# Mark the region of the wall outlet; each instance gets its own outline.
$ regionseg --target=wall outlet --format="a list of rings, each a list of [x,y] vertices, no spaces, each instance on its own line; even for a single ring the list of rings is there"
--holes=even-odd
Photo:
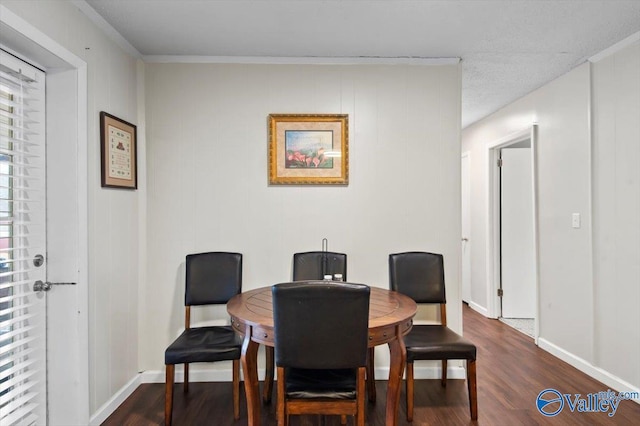
[[[581,220],[580,213],[573,213],[572,216],[572,227],[577,229],[581,227]]]

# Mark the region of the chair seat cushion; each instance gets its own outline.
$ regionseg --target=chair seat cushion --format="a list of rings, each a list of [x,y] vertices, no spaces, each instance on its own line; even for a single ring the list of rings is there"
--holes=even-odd
[[[437,325],[414,325],[409,334],[405,336],[404,340],[407,352],[407,362],[412,362],[415,360],[429,360],[458,359],[475,360],[476,356],[476,349],[475,345],[450,329],[445,326]]]
[[[356,399],[356,383],[357,369],[338,369],[322,370],[308,369],[288,368],[286,371],[286,392],[288,398],[322,398],[345,399]]]
[[[210,362],[239,359],[241,354],[242,338],[229,326],[214,326],[206,327],[192,328],[184,331],[165,351],[165,365],[200,362]]]

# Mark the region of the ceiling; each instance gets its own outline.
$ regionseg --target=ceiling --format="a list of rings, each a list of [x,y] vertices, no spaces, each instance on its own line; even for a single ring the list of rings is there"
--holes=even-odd
[[[462,58],[462,127],[469,125],[563,74],[610,46],[640,31],[640,0],[444,0],[438,1],[362,0],[87,0],[74,2],[91,17],[96,18],[96,12],[146,60],[158,55],[187,56],[283,58],[354,58],[385,61],[414,61],[429,58]]]

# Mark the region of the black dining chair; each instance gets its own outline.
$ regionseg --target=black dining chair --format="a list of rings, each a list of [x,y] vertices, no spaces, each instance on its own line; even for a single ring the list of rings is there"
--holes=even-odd
[[[305,281],[279,284],[272,286],[275,347],[275,358],[277,369],[277,421],[279,426],[287,426],[289,416],[307,414],[342,415],[342,423],[346,423],[346,415],[355,416],[355,423],[360,426],[365,425],[365,409],[364,398],[367,355],[370,288],[366,285],[320,281]]]
[[[390,289],[411,297],[418,304],[440,304],[440,324],[430,325],[414,325],[411,331],[404,338],[407,354],[406,385],[407,411],[407,420],[412,422],[414,407],[414,360],[442,360],[442,375],[441,382],[442,386],[446,386],[447,374],[447,360],[466,360],[467,368],[467,383],[469,395],[470,411],[472,420],[477,420],[476,357],[476,346],[447,327],[446,316],[446,303],[443,255],[424,252],[406,252],[389,255],[389,265]]]
[[[242,288],[242,254],[225,252],[208,252],[186,255],[185,305],[185,330],[165,351],[166,378],[165,387],[165,425],[171,425],[173,406],[173,389],[175,368],[175,364],[184,364],[184,392],[188,392],[189,384],[189,364],[200,362],[232,361],[234,419],[239,419],[239,397],[240,391],[239,370],[242,340],[234,331],[231,326],[212,326],[192,328],[190,322],[191,306],[202,305],[225,304],[234,296],[240,293]]]
[[[342,281],[347,281],[347,255],[342,253],[323,251],[312,251],[310,252],[302,252],[293,254],[293,281],[312,280],[323,280],[325,275],[329,275],[342,274]]]
[[[342,281],[347,281],[347,255],[343,253],[324,251],[312,251],[306,252],[293,253],[293,281],[319,280],[323,280],[325,275],[329,275],[342,274]],[[273,347],[265,347],[265,380],[263,390],[263,401],[267,402],[271,400],[271,396],[274,377],[274,356]]]

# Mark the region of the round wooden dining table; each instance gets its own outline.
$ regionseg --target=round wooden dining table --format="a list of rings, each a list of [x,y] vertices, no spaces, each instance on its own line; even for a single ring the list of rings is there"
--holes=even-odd
[[[371,286],[369,317],[369,348],[388,343],[390,351],[390,363],[386,402],[386,419],[385,424],[389,426],[396,425],[401,383],[406,359],[406,349],[402,337],[411,330],[417,307],[415,302],[410,298],[397,292]],[[244,337],[241,358],[247,403],[248,425],[253,426],[260,426],[260,408],[257,366],[257,355],[259,344],[274,348],[274,330],[271,286],[252,290],[235,296],[226,304],[233,328]],[[265,378],[265,387],[271,388],[273,377]],[[311,334],[313,324],[309,324]]]

